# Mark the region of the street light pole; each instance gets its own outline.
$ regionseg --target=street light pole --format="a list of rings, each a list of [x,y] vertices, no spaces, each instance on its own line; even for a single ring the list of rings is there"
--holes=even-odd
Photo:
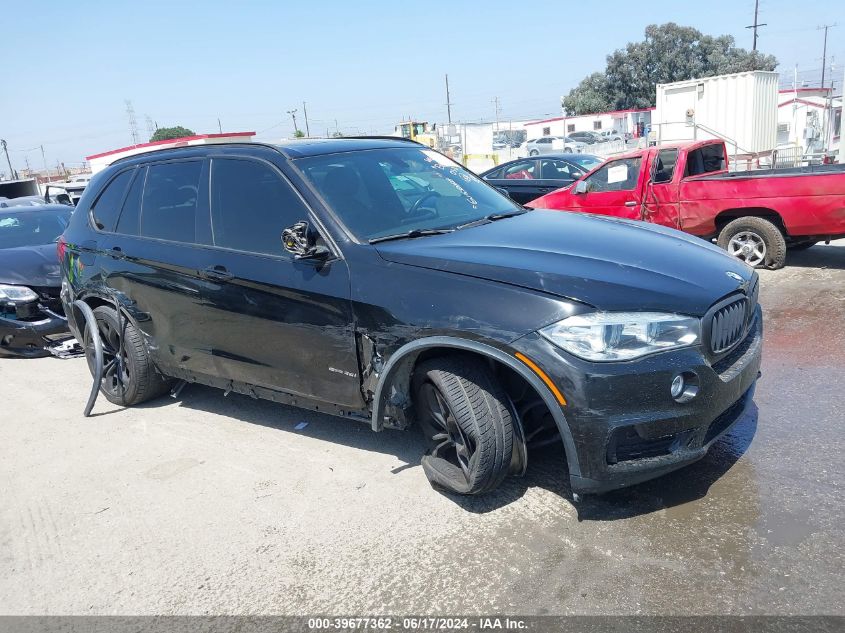
[[[2,148],[2,150],[5,154],[7,162],[9,169],[9,180],[15,180],[16,176],[11,164],[9,156],[7,147],[7,143],[5,139],[0,139],[0,145]]]
[[[294,136],[298,130],[295,115],[297,111],[296,109],[292,109],[294,110],[290,110],[286,112],[291,115],[293,121],[294,131]]]

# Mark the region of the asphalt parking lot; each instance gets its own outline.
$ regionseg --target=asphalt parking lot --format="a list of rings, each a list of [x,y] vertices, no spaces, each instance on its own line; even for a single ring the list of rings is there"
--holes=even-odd
[[[787,269],[761,272],[766,325],[763,377],[756,393],[757,408],[696,465],[644,485],[574,504],[557,450],[534,456],[524,479],[509,479],[498,492],[485,498],[455,498],[432,491],[418,462],[423,446],[414,433],[373,433],[362,425],[198,386],[188,386],[177,400],[165,398],[125,411],[100,398],[92,418],[81,417],[90,382],[84,359],[3,360],[0,364],[3,419],[0,430],[0,610],[4,614],[410,614],[634,614],[845,614],[841,593],[845,546],[843,388],[845,375],[845,241],[791,254]]]

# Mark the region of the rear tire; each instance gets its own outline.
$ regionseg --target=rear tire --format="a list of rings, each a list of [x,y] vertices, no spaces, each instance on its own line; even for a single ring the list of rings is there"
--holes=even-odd
[[[513,421],[507,395],[489,367],[482,360],[469,355],[458,354],[425,361],[416,368],[413,381],[416,418],[427,439],[434,445],[432,452],[423,457],[422,464],[425,473],[433,485],[458,494],[474,495],[491,491],[498,486],[508,473],[513,449]]]
[[[117,311],[109,306],[99,306],[93,310],[103,344],[105,370],[100,388],[101,393],[111,402],[123,406],[132,406],[159,396],[168,391],[172,382],[159,374],[150,358],[142,336],[135,326],[123,314],[118,325]],[[90,369],[93,375],[93,345],[90,341],[86,327],[83,344]],[[123,338],[121,361],[122,371],[118,371],[117,359],[121,338]]]
[[[531,150],[530,152],[529,150],[529,156],[537,156],[539,155],[539,151],[535,150]]]
[[[754,267],[765,267],[771,269],[780,269],[785,265],[787,248],[784,236],[778,228],[771,222],[763,218],[752,216],[748,216],[735,219],[726,225],[719,234],[717,244],[730,254]]]

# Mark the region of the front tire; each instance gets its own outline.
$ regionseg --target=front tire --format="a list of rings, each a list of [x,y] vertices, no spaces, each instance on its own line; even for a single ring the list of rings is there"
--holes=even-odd
[[[765,267],[771,269],[780,269],[785,265],[787,248],[783,233],[771,222],[763,218],[749,216],[735,219],[726,225],[719,234],[717,244],[731,255],[753,267]]]
[[[513,421],[507,395],[489,367],[480,359],[469,355],[458,354],[425,361],[416,368],[413,381],[416,418],[426,437],[435,446],[430,454],[423,457],[422,464],[425,474],[433,485],[458,494],[473,495],[489,492],[498,486],[508,473],[513,449]]]
[[[100,391],[110,402],[123,406],[132,406],[159,396],[166,392],[170,386],[170,381],[160,375],[151,361],[142,336],[135,326],[123,315],[119,324],[116,310],[109,306],[99,306],[93,310],[103,347],[104,368]],[[86,328],[83,343],[87,361],[93,376],[94,359],[93,345]]]
[[[539,155],[539,151],[537,150],[532,150],[530,151],[529,152],[529,156],[537,156]]]

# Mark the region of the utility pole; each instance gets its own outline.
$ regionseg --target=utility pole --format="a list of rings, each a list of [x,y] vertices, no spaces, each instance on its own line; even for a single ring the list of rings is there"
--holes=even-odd
[[[47,163],[44,149],[42,144],[40,148],[42,154],[42,158],[45,170],[45,176],[49,177],[49,171]]]
[[[340,136],[338,124],[338,120],[336,119],[335,118],[336,134],[336,135]]]
[[[754,19],[754,24],[746,27],[748,29],[753,29],[753,46],[752,51],[755,52],[757,51],[757,43],[758,35],[757,31],[759,27],[766,26],[768,25],[764,23],[758,23],[759,4],[759,0],[755,0]]]
[[[499,99],[496,95],[493,100],[495,111],[495,120],[496,124],[495,129],[497,133],[499,130],[499,115],[500,111],[499,104]]]
[[[306,106],[306,102],[304,100],[303,103],[303,113],[305,121],[306,131],[306,137],[310,137],[310,131],[308,121]]]
[[[294,135],[298,130],[295,115],[297,111],[298,110],[294,109],[286,112],[292,117],[294,130]]]
[[[838,157],[838,161],[840,165],[845,164],[845,134],[842,134],[840,129],[840,143]],[[843,82],[842,86],[843,90],[843,95],[845,95],[845,76],[843,76]]]
[[[222,134],[222,125],[219,117],[217,118],[218,124],[218,129],[220,134]]]
[[[7,147],[7,143],[5,139],[0,139],[0,146],[5,154],[7,162],[9,169],[9,179],[12,180],[16,179],[16,175],[12,167]]]
[[[446,89],[446,93],[447,119],[449,124],[451,124],[451,106],[452,104],[450,98],[450,91],[449,87],[448,74],[446,74],[445,77]]]
[[[824,39],[823,50],[822,65],[821,84],[821,88],[824,89],[825,85],[826,58],[827,38],[829,28],[837,27],[837,23],[832,24],[819,26],[817,30],[824,30]]]

